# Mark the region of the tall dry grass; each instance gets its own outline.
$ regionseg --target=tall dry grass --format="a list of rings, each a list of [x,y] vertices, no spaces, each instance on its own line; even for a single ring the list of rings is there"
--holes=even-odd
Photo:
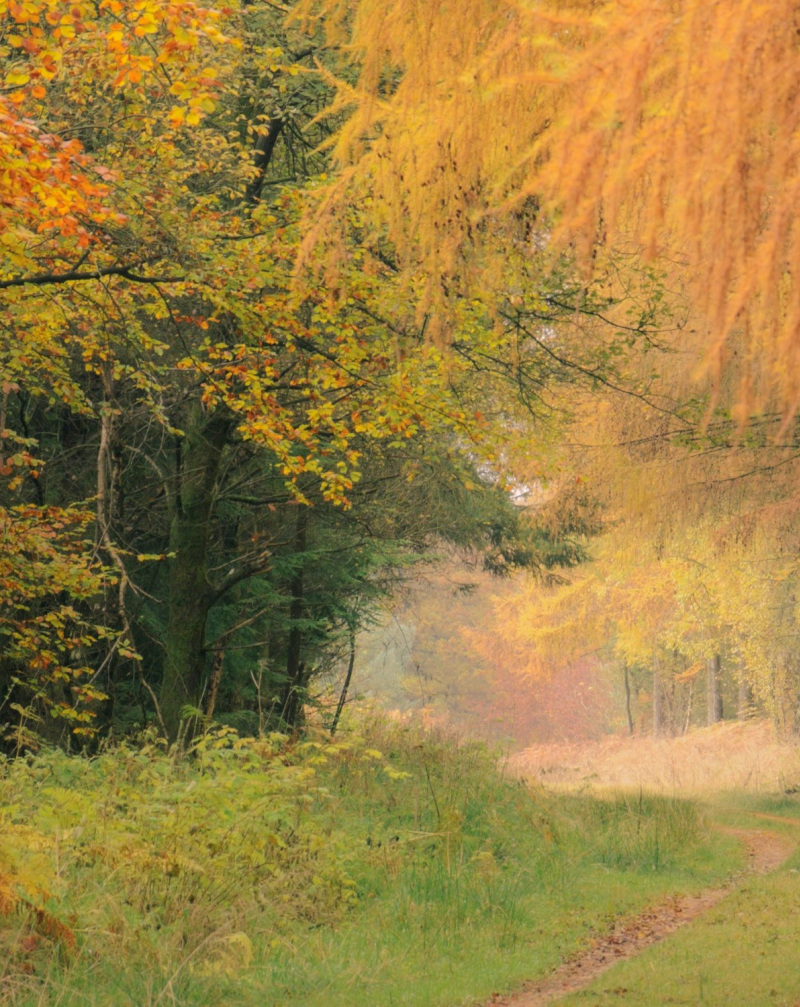
[[[660,793],[703,796],[711,793],[735,790],[766,794],[791,791],[800,785],[800,746],[778,739],[769,720],[729,722],[693,731],[683,737],[667,738],[611,736],[600,741],[578,744],[537,744],[511,756],[507,763],[509,770],[520,777],[537,780],[553,788],[642,789]]]

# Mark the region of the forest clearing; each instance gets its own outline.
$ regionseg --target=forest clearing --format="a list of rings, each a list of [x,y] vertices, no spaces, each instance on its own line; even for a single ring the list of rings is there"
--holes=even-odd
[[[511,772],[554,788],[644,790],[664,794],[702,797],[725,791],[771,795],[785,793],[794,794],[800,778],[800,753],[793,745],[779,742],[771,724],[767,720],[722,722],[675,738],[608,736],[597,742],[556,743],[535,745],[509,756],[508,764]]]
[[[472,1007],[566,1003],[800,1005],[800,800],[800,0],[0,0],[0,1001],[14,1007],[224,1005]]]

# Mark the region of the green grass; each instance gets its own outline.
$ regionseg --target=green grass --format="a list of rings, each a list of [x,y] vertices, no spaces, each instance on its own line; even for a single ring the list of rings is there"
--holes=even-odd
[[[399,1005],[442,1007],[479,1003],[492,993],[541,975],[620,915],[635,912],[667,892],[697,890],[730,873],[742,861],[738,844],[709,830],[703,811],[691,802],[659,797],[553,795],[500,776],[485,749],[379,721],[351,729],[334,746],[321,739],[300,746],[280,738],[238,742],[232,734],[211,736],[191,760],[174,760],[154,746],[120,746],[90,760],[54,752],[4,766],[0,779],[0,905],[5,881],[23,900],[0,921],[0,1001],[15,1005],[196,1005],[384,1007]],[[35,919],[29,904],[46,910]]]
[[[800,852],[796,851],[778,871],[766,876],[749,878],[718,905],[658,945],[629,961],[620,963],[581,992],[559,1001],[564,1007],[591,1004],[596,1007],[613,1004],[634,1007],[656,1007],[660,1005],[707,1005],[711,1007],[794,1007],[800,1000]],[[800,819],[800,802],[794,797],[760,797],[753,795],[730,795],[713,806],[714,818],[722,824],[741,828],[762,829],[798,839],[800,830],[796,823],[781,823],[756,817],[751,812]]]

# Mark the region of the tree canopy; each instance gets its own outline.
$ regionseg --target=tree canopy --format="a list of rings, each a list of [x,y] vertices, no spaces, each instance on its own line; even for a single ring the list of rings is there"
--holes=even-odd
[[[698,341],[718,378],[724,365],[738,355],[738,404],[743,412],[776,403],[792,416],[798,399],[797,339],[800,299],[792,271],[800,246],[794,211],[798,193],[796,3],[735,0],[712,4],[696,0],[639,0],[443,3],[422,10],[412,2],[305,0],[301,8],[309,24],[322,22],[331,40],[344,46],[349,72],[341,77],[332,112],[349,116],[335,137],[334,152],[341,171],[329,194],[332,209],[369,196],[374,200],[375,218],[399,248],[438,282],[480,276],[485,287],[498,247],[522,240],[534,247],[571,248],[586,269],[604,265],[604,254],[614,249],[685,264],[681,279],[693,298]]]
[[[0,292],[5,310],[0,339],[1,701],[8,712],[7,744],[19,746],[75,728],[79,736],[152,717],[170,738],[220,715],[258,726],[300,723],[318,683],[342,660],[352,668],[355,635],[404,584],[410,568],[456,548],[499,576],[521,567],[539,576],[532,596],[520,602],[522,643],[537,630],[566,656],[570,624],[580,615],[585,637],[632,665],[721,655],[775,712],[778,678],[795,681],[790,649],[774,643],[793,627],[797,366],[800,296],[792,267],[800,248],[793,210],[798,182],[795,3],[748,0],[640,0],[444,3],[423,9],[405,0],[303,0],[288,8],[263,0],[226,3],[25,0],[0,4],[4,88],[0,98]],[[552,657],[544,645],[522,662],[533,675]],[[743,599],[756,590],[760,615],[742,626]],[[514,604],[497,614],[514,649]],[[565,576],[593,554],[598,564]]]

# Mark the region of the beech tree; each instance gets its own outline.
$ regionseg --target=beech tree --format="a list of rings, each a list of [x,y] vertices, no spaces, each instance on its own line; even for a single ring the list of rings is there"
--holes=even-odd
[[[87,705],[100,697],[90,678],[90,649],[109,634],[93,600],[107,590],[111,577],[102,567],[120,556],[108,538],[103,487],[98,486],[96,515],[82,505],[81,496],[48,494],[42,482],[42,463],[30,425],[35,408],[68,411],[79,425],[96,411],[107,432],[111,405],[93,402],[94,394],[75,378],[79,367],[107,377],[114,367],[108,348],[108,314],[101,303],[92,319],[78,285],[92,281],[109,305],[114,300],[102,283],[105,277],[128,276],[135,283],[150,284],[138,268],[158,259],[152,244],[129,253],[130,235],[111,183],[116,177],[104,161],[94,159],[64,120],[65,98],[73,111],[84,109],[89,91],[118,91],[123,103],[105,109],[125,122],[138,116],[145,93],[167,95],[171,73],[187,82],[183,98],[195,123],[205,112],[217,83],[214,72],[203,69],[204,45],[221,41],[217,14],[194,5],[140,4],[120,22],[123,4],[46,3],[0,4],[0,22],[5,86],[0,101],[2,159],[2,288],[6,320],[0,340],[3,379],[0,412],[4,483],[0,503],[4,542],[2,701],[28,721],[38,714],[26,704],[31,689],[48,726],[51,714],[63,714],[79,731],[89,730]],[[96,523],[95,547],[85,538],[90,523]],[[125,650],[118,637],[111,650]],[[70,287],[69,304],[59,293]],[[74,76],[81,66],[80,86]]]
[[[7,62],[4,141],[11,172],[3,177],[5,223],[0,282],[10,322],[2,334],[4,440],[16,448],[5,456],[4,526],[13,537],[2,617],[16,649],[8,650],[4,684],[20,709],[24,690],[53,691],[52,675],[43,685],[32,653],[42,640],[26,628],[27,527],[49,528],[53,557],[84,554],[62,587],[73,596],[75,633],[54,622],[54,598],[42,599],[41,626],[51,626],[60,663],[92,679],[86,701],[137,690],[173,738],[186,708],[198,712],[218,688],[224,652],[241,644],[238,634],[259,629],[268,643],[273,679],[285,682],[276,709],[289,723],[296,719],[310,664],[303,652],[328,617],[310,615],[308,596],[316,537],[331,507],[355,517],[369,505],[370,483],[384,477],[434,489],[417,475],[434,460],[443,479],[489,500],[467,535],[452,507],[431,512],[432,497],[408,495],[420,519],[414,542],[405,515],[385,523],[391,539],[414,550],[436,538],[482,540],[488,557],[513,557],[498,527],[509,515],[499,489],[504,422],[548,414],[547,390],[557,380],[590,380],[603,369],[589,352],[573,371],[550,345],[531,343],[523,354],[480,299],[459,303],[452,323],[459,333],[447,355],[426,336],[427,324],[394,247],[373,238],[363,207],[354,203],[338,220],[341,253],[302,248],[307,207],[319,207],[324,188],[315,177],[327,164],[318,148],[332,127],[314,117],[327,101],[325,74],[308,74],[310,59],[328,60],[323,36],[286,26],[273,4],[232,5],[220,11],[189,3],[75,4],[66,15],[57,2],[0,5],[0,24]],[[516,281],[554,293],[544,308],[550,326],[569,314],[578,287],[563,273],[545,279],[534,265]],[[344,591],[327,630],[335,632],[361,609]],[[376,565],[367,561],[356,578],[367,595]],[[587,320],[598,322],[599,302],[580,294]],[[503,401],[512,386],[521,394],[521,407]],[[86,529],[81,541],[67,527]]]

